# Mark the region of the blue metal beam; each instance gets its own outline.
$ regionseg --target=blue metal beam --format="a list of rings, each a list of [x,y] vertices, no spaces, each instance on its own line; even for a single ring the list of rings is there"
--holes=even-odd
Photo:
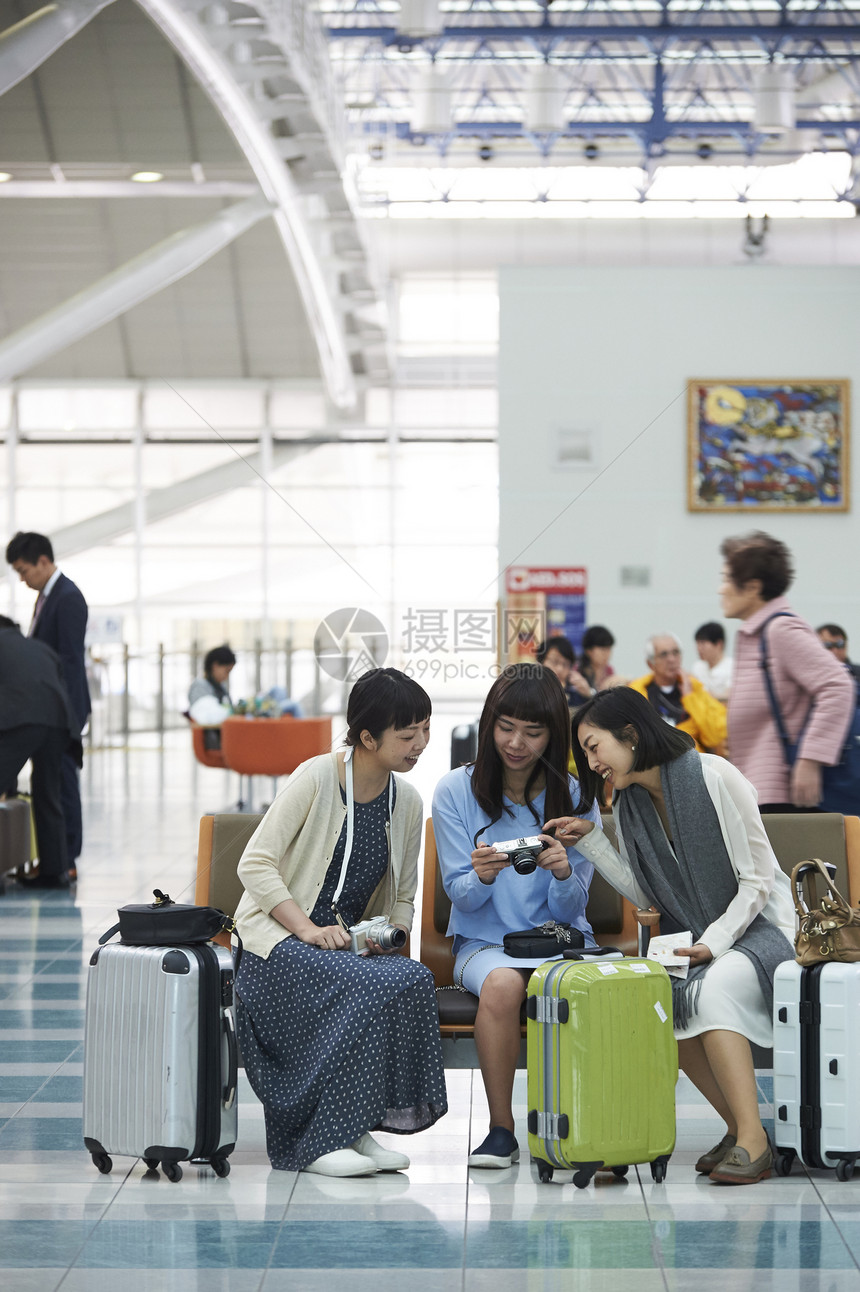
[[[653,118],[645,121],[569,122],[565,128],[552,134],[553,139],[588,139],[632,137],[650,142],[662,142],[669,138],[738,137],[753,140],[761,139],[750,121],[665,120],[656,125]],[[526,130],[522,123],[513,121],[467,122],[452,123],[451,131],[434,134],[412,130],[407,122],[394,123],[396,137],[417,146],[437,140],[450,140],[454,138],[541,138]],[[841,138],[849,131],[860,131],[860,118],[835,121],[803,120],[796,122],[797,129],[813,131],[821,135]],[[378,134],[378,123],[370,122],[365,125],[365,133]]]
[[[542,22],[537,24],[503,25],[447,25],[438,33],[426,38],[409,34],[391,26],[335,26],[327,28],[329,39],[376,41],[384,45],[415,48],[426,44],[435,48],[452,41],[474,41],[508,43],[519,41],[537,42],[544,48],[566,41],[599,42],[605,46],[623,42],[641,42],[655,52],[677,42],[695,43],[722,42],[727,44],[762,43],[768,48],[777,49],[787,41],[816,41],[826,45],[835,42],[853,43],[860,40],[860,12],[852,19],[850,13],[840,12],[838,21],[831,23],[818,20],[741,23],[728,25],[685,21],[650,23],[593,24],[586,22]]]

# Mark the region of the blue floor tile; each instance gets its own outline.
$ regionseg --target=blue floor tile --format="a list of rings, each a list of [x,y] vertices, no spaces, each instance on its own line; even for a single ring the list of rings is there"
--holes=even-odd
[[[386,1268],[408,1269],[413,1266],[438,1269],[454,1269],[462,1266],[464,1245],[462,1223],[429,1221],[418,1224],[392,1221],[352,1222],[337,1224],[337,1242],[332,1244],[332,1222],[290,1222],[289,1215],[284,1223],[271,1260],[272,1268],[320,1268],[321,1253],[325,1253],[325,1264],[338,1270]]]
[[[84,1011],[76,1006],[68,1009],[50,1009],[28,1010],[4,1009],[0,1010],[0,1029],[17,1029],[28,1028],[36,1030],[59,1029],[77,1029],[83,1034],[84,1018]]]
[[[0,1154],[9,1149],[56,1150],[61,1151],[84,1150],[81,1118],[17,1117],[7,1122],[0,1130]]]
[[[60,1040],[54,1039],[45,1039],[9,1040],[4,1037],[2,1041],[2,1062],[7,1063],[61,1063],[82,1050],[81,1039]]]
[[[83,1097],[83,1080],[82,1076],[56,1075],[47,1080],[34,1096],[34,1103],[71,1103],[80,1104]]]
[[[83,1268],[253,1269],[267,1267],[280,1227],[276,1222],[240,1222],[229,1220],[188,1221],[164,1219],[148,1224],[137,1219],[113,1220],[108,1218],[99,1223],[86,1243],[76,1263]],[[179,1189],[181,1184],[169,1187]]]

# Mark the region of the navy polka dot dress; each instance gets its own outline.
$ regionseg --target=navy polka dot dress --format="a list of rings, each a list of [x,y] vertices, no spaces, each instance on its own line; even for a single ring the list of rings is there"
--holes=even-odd
[[[264,1106],[268,1156],[275,1169],[300,1170],[323,1154],[351,1146],[364,1132],[376,1129],[407,1134],[427,1128],[448,1111],[433,978],[426,966],[400,955],[363,957],[348,951],[322,949],[287,936],[265,960],[245,951],[237,975],[237,1023],[240,1047],[249,1081]],[[355,803],[353,848],[339,907],[348,924],[358,923],[388,864],[387,810],[388,789],[371,803]],[[335,922],[330,902],[339,880],[345,848],[346,821],[310,920],[322,928]]]

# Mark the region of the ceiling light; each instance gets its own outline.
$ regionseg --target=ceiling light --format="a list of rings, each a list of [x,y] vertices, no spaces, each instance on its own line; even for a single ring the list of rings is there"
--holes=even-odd
[[[145,183],[152,183],[157,182],[163,179],[163,174],[155,171],[139,171],[131,176],[132,182]]]
[[[782,134],[793,129],[795,124],[794,85],[794,72],[790,66],[769,64],[758,68],[754,76],[753,99],[753,127],[759,133]]]
[[[566,124],[564,108],[567,95],[567,85],[561,69],[554,65],[539,62],[528,69],[523,100],[525,126],[527,130],[540,133],[551,133],[563,131]]]
[[[4,183],[12,180],[13,177],[11,173],[3,171],[0,171],[0,183]]]

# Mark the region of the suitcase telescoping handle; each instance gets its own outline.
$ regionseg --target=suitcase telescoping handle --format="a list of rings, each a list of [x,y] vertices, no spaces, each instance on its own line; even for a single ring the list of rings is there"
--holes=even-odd
[[[227,1079],[223,1091],[223,1104],[225,1109],[230,1109],[235,1101],[238,1078],[238,1048],[233,1010],[229,1007],[223,1011],[223,1027],[227,1043],[228,1066]]]

